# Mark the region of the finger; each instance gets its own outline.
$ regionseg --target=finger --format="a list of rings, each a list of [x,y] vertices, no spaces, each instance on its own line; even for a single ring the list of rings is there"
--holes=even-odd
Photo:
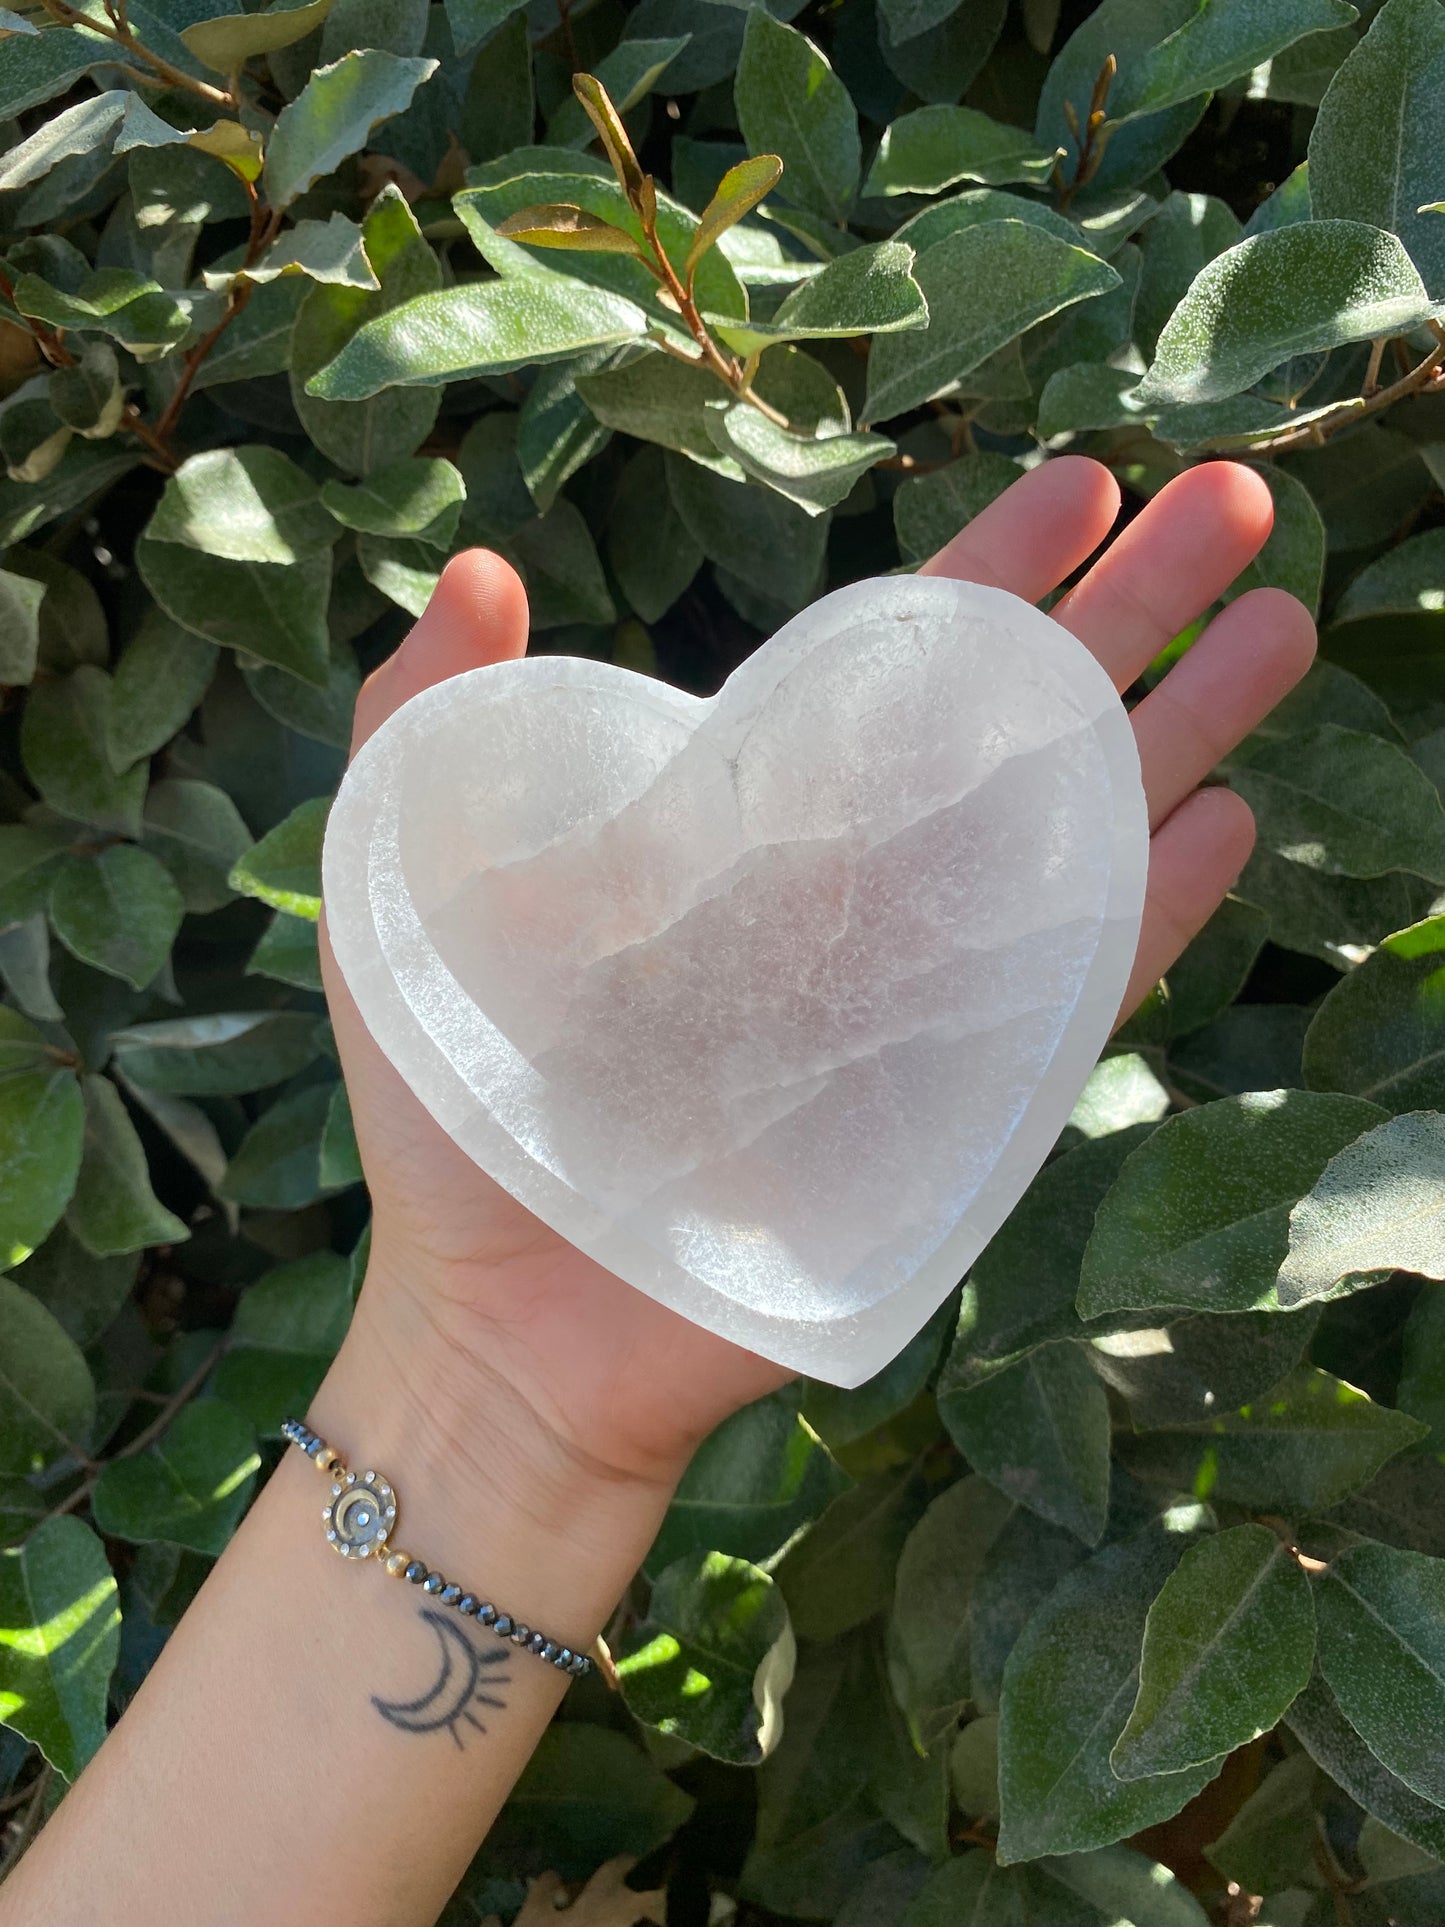
[[[1229,605],[1153,691],[1131,712],[1152,826],[1163,821],[1302,678],[1313,660],[1316,646],[1315,626],[1304,606],[1291,595],[1273,588],[1249,592]]]
[[[942,576],[1004,588],[1030,601],[1038,601],[1081,564],[1105,540],[1117,516],[1120,497],[1116,482],[1103,465],[1084,457],[1066,456],[1053,459],[1024,474],[920,569],[919,574]]]
[[[352,744],[353,755],[395,710],[423,689],[470,669],[525,655],[528,633],[528,608],[525,590],[515,570],[501,557],[485,549],[471,549],[454,556],[446,565],[426,609],[397,650],[366,680],[356,705]]]
[[[1218,598],[1261,548],[1272,527],[1273,507],[1268,485],[1255,471],[1234,463],[1212,462],[1184,472],[1167,484],[1051,613],[1089,648],[1121,689],[1128,687],[1166,644]]]
[[[1120,1016],[1122,1022],[1167,970],[1216,909],[1246,864],[1255,839],[1252,813],[1242,799],[1226,789],[1214,788],[1195,792],[1162,825],[1151,839],[1147,896],[1139,942]]]

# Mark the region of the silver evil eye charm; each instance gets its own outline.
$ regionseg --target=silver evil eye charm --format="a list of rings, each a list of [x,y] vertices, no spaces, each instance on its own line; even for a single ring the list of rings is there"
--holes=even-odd
[[[331,1499],[323,1509],[326,1538],[344,1557],[380,1557],[385,1553],[397,1512],[396,1494],[384,1476],[372,1470],[348,1473],[331,1487]]]

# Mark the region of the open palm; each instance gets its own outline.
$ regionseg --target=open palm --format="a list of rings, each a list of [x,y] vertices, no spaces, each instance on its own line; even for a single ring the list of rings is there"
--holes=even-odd
[[[783,1381],[781,1369],[695,1326],[602,1269],[530,1213],[472,1163],[413,1097],[368,1035],[324,944],[327,988],[374,1209],[372,1258],[362,1302],[401,1346],[422,1331],[508,1408],[536,1415],[564,1464],[670,1482],[698,1440],[731,1411]],[[1198,788],[1217,762],[1299,681],[1314,655],[1310,615],[1284,592],[1258,588],[1230,602],[1195,646],[1132,713],[1153,832],[1144,922],[1124,1010],[1132,1009],[1211,914],[1249,856],[1254,829],[1247,805],[1226,790]],[[1269,490],[1252,470],[1217,462],[1188,471],[1169,484],[1112,543],[1052,613],[1100,660],[1122,691],[1175,635],[1209,607],[1257,553],[1272,525]],[[1036,602],[1079,568],[1110,534],[1120,501],[1112,475],[1095,462],[1066,456],[1026,474],[926,566],[924,572],[994,584]],[[485,551],[469,551],[451,561],[427,610],[396,654],[368,681],[357,707],[355,747],[419,690],[477,666],[524,655],[529,631],[525,591],[507,563]]]

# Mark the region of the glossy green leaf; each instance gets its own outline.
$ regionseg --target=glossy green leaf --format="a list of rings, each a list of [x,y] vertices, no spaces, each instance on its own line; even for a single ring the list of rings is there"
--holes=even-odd
[[[1376,12],[1369,29],[1336,72],[1320,105],[1309,143],[1310,200],[1316,218],[1361,220],[1399,235],[1431,293],[1445,294],[1445,223],[1422,209],[1441,191],[1436,158],[1445,128],[1445,22],[1433,0],[1390,0]]]
[[[0,1468],[9,1473],[30,1474],[61,1458],[84,1452],[95,1415],[95,1388],[88,1365],[74,1341],[44,1304],[11,1278],[0,1278],[0,1308],[4,1315],[4,1343],[0,1353]],[[0,1085],[0,1101],[14,1080],[7,1077]]]
[[[790,608],[800,608],[818,589],[827,538],[828,514],[813,515],[771,490],[752,484],[741,484],[713,474],[691,462],[667,456],[667,480],[672,503],[685,528],[707,558]]]
[[[848,1481],[809,1427],[779,1398],[757,1400],[724,1421],[702,1443],[682,1477],[645,1564],[649,1573],[711,1550],[754,1562],[766,1562],[846,1488]]]
[[[303,1011],[258,1011],[201,1015],[132,1026],[116,1033],[112,1040],[117,1066],[130,1082],[153,1090],[186,1095],[243,1094],[281,1083],[305,1068],[317,1055],[316,1017]]]
[[[1350,1091],[1393,1112],[1445,1108],[1445,1012],[1440,993],[1445,981],[1445,918],[1431,918],[1391,935],[1321,1002],[1305,1038],[1304,1079],[1315,1090]]]
[[[365,145],[373,126],[406,108],[417,88],[435,72],[436,60],[404,57],[374,49],[348,53],[337,61],[314,72],[299,96],[281,111],[267,145],[264,181],[268,200],[273,207],[285,207],[316,180]]]
[[[1064,1526],[1089,1545],[1098,1543],[1108,1510],[1110,1429],[1107,1398],[1083,1351],[1073,1344],[1047,1344],[970,1389],[944,1391],[940,1398],[940,1410],[947,1429],[971,1465],[1003,1492],[1053,1524]]]
[[[783,1698],[794,1674],[795,1644],[782,1596],[766,1573],[746,1561],[711,1552],[668,1565],[653,1584],[647,1614],[616,1665],[624,1701],[643,1723],[697,1747],[713,1757],[742,1765],[757,1765],[776,1747],[783,1731]]]
[[[0,676],[6,686],[27,685],[34,675],[39,648],[40,628],[40,608],[46,592],[44,584],[7,570],[0,570]]]
[[[200,703],[214,672],[218,654],[214,645],[169,619],[159,608],[151,608],[122,653],[113,674],[106,717],[108,759],[114,769],[125,770],[162,747],[176,735]]]
[[[324,507],[314,481],[279,451],[259,445],[234,449],[214,449],[188,459],[168,482],[145,534],[150,542],[178,544],[231,561],[282,565],[297,562],[328,550],[337,539],[337,529]]]
[[[1368,1132],[1331,1159],[1312,1189],[1291,1211],[1288,1255],[1279,1275],[1278,1294],[1282,1305],[1335,1295],[1346,1279],[1362,1286],[1374,1276],[1398,1269],[1445,1279],[1445,1117],[1432,1111],[1398,1115]]]
[[[1315,1619],[1309,1584],[1300,1566],[1275,1533],[1263,1525],[1244,1524],[1203,1540],[1186,1553],[1151,1606],[1145,1626],[1138,1695],[1110,1759],[1119,1778],[1132,1781],[1209,1763],[1269,1730],[1308,1683],[1314,1665]]]
[[[964,179],[994,186],[1017,182],[1038,185],[1047,181],[1054,162],[1053,152],[1042,148],[1022,129],[1004,125],[971,108],[937,105],[912,110],[888,126],[863,186],[867,195],[936,194]]]
[[[1152,403],[1204,402],[1238,394],[1290,357],[1320,352],[1377,335],[1402,333],[1423,323],[1433,312],[1431,301],[1405,250],[1396,239],[1360,221],[1334,220],[1289,226],[1244,240],[1205,266],[1159,335],[1155,358],[1140,387],[1138,399]]]
[[[1314,1093],[1275,1090],[1220,1100],[1169,1119],[1127,1160],[1113,1189],[1101,1204],[1084,1256],[1078,1305],[1085,1318],[1123,1309],[1175,1308],[1227,1312],[1277,1308],[1276,1279],[1288,1249],[1289,1213],[1338,1151],[1382,1120],[1378,1106]]]
[[[82,1159],[76,1185],[65,1215],[66,1225],[87,1251],[98,1257],[121,1256],[160,1244],[175,1244],[189,1237],[185,1224],[158,1201],[151,1187],[144,1148],[114,1083],[104,1076],[86,1076],[82,1081],[85,1110],[85,1126]]]
[[[1010,221],[987,222],[961,231],[928,248],[915,265],[914,276],[928,303],[931,325],[924,331],[880,338],[870,353],[867,394],[861,417],[869,424],[903,413],[950,389],[989,356],[1037,322],[1078,301],[1097,296],[1118,285],[1119,277],[1106,263],[1030,223]]]
[[[1109,1760],[1135,1698],[1147,1612],[1186,1547],[1179,1536],[1150,1532],[1125,1545],[1106,1548],[1064,1579],[1030,1619],[1008,1660],[1003,1680],[999,1738],[1001,1817],[997,1857],[1006,1864],[1047,1854],[1080,1853],[1129,1836],[1177,1812],[1214,1774],[1211,1764],[1126,1783],[1113,1774]]]
[[[772,1568],[787,1602],[796,1634],[803,1640],[830,1641],[881,1612],[892,1597],[895,1567],[907,1538],[923,1509],[925,1496],[906,1468],[863,1480],[833,1500],[807,1532],[791,1545],[783,1559]]]
[[[1399,869],[1445,881],[1445,808],[1435,787],[1402,750],[1374,735],[1327,724],[1297,736],[1267,745],[1231,776],[1232,784],[1251,806],[1264,843],[1291,861],[1338,874],[1368,877]]]
[[[331,558],[328,550],[288,564],[229,560],[177,543],[152,540],[147,534],[136,543],[136,560],[142,579],[166,614],[197,636],[274,665],[320,688],[326,685],[329,654],[326,613],[331,583]]]
[[[1305,36],[1350,22],[1357,10],[1343,0],[1283,0],[1275,5],[1263,0],[1201,0],[1202,4],[1164,7],[1160,38],[1137,67],[1123,67],[1117,91],[1110,94],[1109,109],[1116,120],[1154,113],[1221,87],[1254,69]]]
[[[684,265],[686,275],[691,275],[702,257],[733,227],[755,208],[777,184],[782,172],[782,162],[777,155],[762,154],[737,163],[726,171],[703,213]]]
[[[120,1622],[117,1584],[98,1536],[78,1518],[65,1516],[47,1520],[19,1547],[0,1553],[0,1621],[8,1631],[0,1647],[0,1721],[37,1745],[53,1767],[72,1781],[105,1740],[109,1685],[119,1652]]]
[[[1325,1682],[1317,1673],[1307,1690],[1293,1703],[1286,1722],[1312,1759],[1367,1812],[1437,1859],[1445,1857],[1445,1813],[1412,1791],[1383,1765],[1351,1726]]]
[[[318,797],[299,805],[237,862],[232,873],[233,888],[293,916],[316,920],[320,913],[320,864],[323,837],[331,799]]]
[[[895,445],[885,437],[864,433],[811,437],[790,433],[745,401],[708,410],[706,425],[720,451],[735,460],[751,476],[813,514],[819,514],[845,500],[860,477],[878,460],[893,453]]]
[[[264,1209],[296,1210],[321,1196],[320,1150],[331,1099],[331,1087],[320,1083],[281,1096],[251,1125],[231,1159],[220,1191],[232,1201]]]
[[[1445,1702],[1445,1560],[1366,1541],[1346,1547],[1331,1559],[1317,1589],[1320,1671],[1346,1717],[1377,1759],[1414,1793],[1438,1806],[1445,1805],[1445,1776],[1436,1739]]]
[[[929,313],[921,290],[912,272],[916,261],[911,247],[892,240],[851,250],[803,281],[783,301],[769,320],[742,322],[723,316],[709,316],[712,331],[741,353],[759,351],[773,341],[889,334],[925,328]]]
[[[417,537],[444,551],[450,549],[466,490],[456,465],[443,459],[411,457],[374,469],[363,482],[349,486],[332,480],[322,485],[321,500],[340,524],[357,532],[397,537]]]
[[[116,844],[92,853],[70,857],[59,871],[51,890],[50,912],[56,935],[77,958],[140,989],[149,985],[165,965],[183,917],[184,901],[165,868],[156,858],[132,845]]]
[[[828,220],[840,220],[847,212],[857,191],[861,162],[857,114],[849,94],[815,44],[762,8],[750,10],[733,87],[738,123],[751,154],[779,156],[785,168],[782,189],[788,199]]]
[[[112,1458],[98,1478],[92,1501],[97,1525],[106,1534],[138,1542],[160,1541],[215,1555],[225,1548],[249,1503],[260,1461],[251,1424],[217,1398],[199,1398],[184,1407],[156,1442],[139,1454]]]
[[[215,1395],[248,1419],[261,1437],[278,1437],[283,1419],[308,1408],[347,1330],[352,1310],[352,1291],[346,1261],[327,1250],[284,1264],[262,1276],[241,1294],[230,1330],[230,1346],[217,1367],[212,1383]]]
[[[1123,1461],[1141,1475],[1210,1501],[1291,1512],[1323,1510],[1365,1484],[1387,1460],[1423,1436],[1424,1429],[1403,1413],[1372,1403],[1362,1392],[1327,1373],[1303,1366],[1264,1399],[1206,1423],[1159,1429],[1128,1444]]]
[[[184,779],[166,778],[152,785],[146,799],[142,838],[144,848],[163,863],[180,893],[185,911],[202,914],[225,907],[234,896],[228,880],[234,862],[252,845],[251,833],[228,795],[213,785]]]
[[[228,12],[181,28],[180,37],[195,57],[220,74],[230,75],[253,56],[269,54],[295,43],[321,25],[334,0],[282,0],[257,12]]]

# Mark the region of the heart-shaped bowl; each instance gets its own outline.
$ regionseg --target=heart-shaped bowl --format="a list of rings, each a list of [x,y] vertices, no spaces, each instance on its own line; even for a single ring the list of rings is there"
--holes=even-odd
[[[542,656],[480,668],[425,690],[394,714],[355,758],[330,817],[323,858],[328,930],[339,966],[374,1039],[427,1109],[478,1165],[558,1233],[635,1287],[735,1343],[840,1386],[861,1383],[903,1347],[962,1276],[1045,1160],[1109,1034],[1136,950],[1149,838],[1133,732],[1107,674],[1063,627],[1007,592],[935,578],[894,577],[839,589],[794,618],[705,700],[607,663]]]

